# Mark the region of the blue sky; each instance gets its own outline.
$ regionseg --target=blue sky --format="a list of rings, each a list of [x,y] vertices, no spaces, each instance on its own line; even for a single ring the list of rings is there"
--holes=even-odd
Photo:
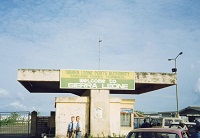
[[[99,38],[102,38],[101,47],[101,70],[113,70],[143,72],[166,72],[170,73],[175,63],[166,59],[171,58],[175,58],[180,51],[184,54],[177,58],[178,78],[179,108],[182,109],[188,106],[200,106],[200,5],[200,0],[167,0],[163,1],[157,0],[75,0],[0,0],[0,84],[0,111],[31,111],[36,110],[43,114],[47,114],[54,109],[54,105],[55,97],[64,96],[74,96],[70,94],[37,94],[29,93],[17,80],[17,70],[22,68],[27,69],[87,69],[94,70],[98,69],[99,54]],[[135,109],[146,112],[153,111],[176,111],[175,85],[174,86],[140,95],[112,95],[117,97],[136,99]]]

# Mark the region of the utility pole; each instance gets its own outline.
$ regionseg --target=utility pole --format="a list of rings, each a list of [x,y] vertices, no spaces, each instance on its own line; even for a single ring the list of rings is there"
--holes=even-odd
[[[101,48],[100,45],[102,41],[99,37],[99,65],[98,69],[100,70],[100,66],[101,56],[100,58],[101,54],[100,56],[101,52]]]

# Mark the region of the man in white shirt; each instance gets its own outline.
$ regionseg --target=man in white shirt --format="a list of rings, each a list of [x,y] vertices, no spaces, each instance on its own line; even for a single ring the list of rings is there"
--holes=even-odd
[[[82,131],[81,133],[82,127],[80,121],[80,117],[78,116],[76,116],[77,125],[76,126],[76,138],[81,138],[82,136]]]
[[[67,135],[68,138],[75,138],[76,126],[77,123],[75,122],[75,118],[73,115],[71,118],[71,122],[68,124]]]

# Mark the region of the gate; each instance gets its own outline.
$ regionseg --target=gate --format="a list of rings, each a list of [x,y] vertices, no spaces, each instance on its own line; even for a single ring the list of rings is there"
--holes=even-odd
[[[50,117],[46,116],[38,116],[37,119],[37,136],[41,136],[42,132],[43,133],[49,134],[49,130],[48,126],[49,120]]]
[[[23,112],[0,112],[0,137],[5,138],[27,138],[29,136],[30,132],[30,112],[26,111],[21,111]]]

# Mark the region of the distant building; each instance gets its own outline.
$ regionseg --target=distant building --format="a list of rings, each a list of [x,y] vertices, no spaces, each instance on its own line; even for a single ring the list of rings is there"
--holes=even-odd
[[[174,111],[168,111],[166,112],[157,112],[163,117],[176,117],[176,113],[178,112]]]
[[[200,106],[189,106],[181,110],[179,110],[179,115],[183,118],[181,119],[187,120],[191,122],[194,122],[194,120],[199,120],[200,122]],[[168,111],[164,112],[158,112],[144,113],[144,115],[151,117],[175,117],[176,115],[176,111]]]
[[[187,119],[191,122],[194,122],[194,120],[199,120],[200,118],[200,106],[189,106],[179,111],[180,116],[185,116],[189,118]]]

